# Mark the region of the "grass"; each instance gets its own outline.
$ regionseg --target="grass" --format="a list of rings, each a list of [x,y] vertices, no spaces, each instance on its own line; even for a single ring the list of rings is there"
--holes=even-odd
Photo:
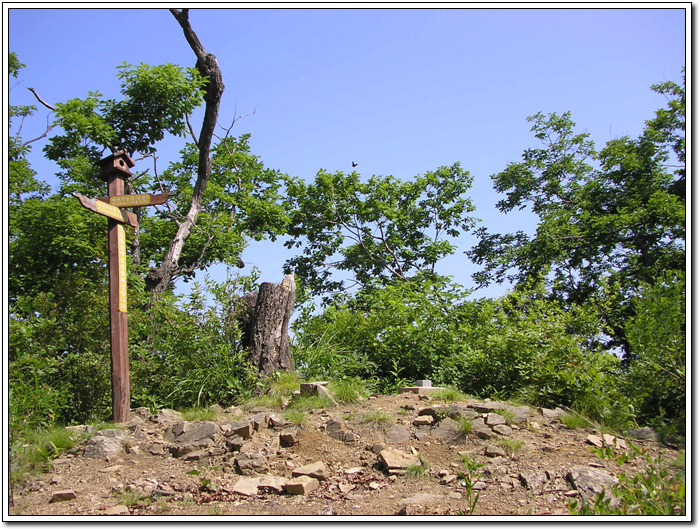
[[[524,445],[524,442],[520,440],[515,440],[510,438],[508,439],[498,440],[498,445],[508,452],[512,458]]]
[[[470,433],[472,428],[471,419],[460,415],[457,419],[458,427],[460,433],[466,436]]]
[[[218,414],[214,411],[210,409],[206,408],[198,407],[193,407],[184,410],[181,413],[184,422],[185,421],[191,422],[198,421],[214,421],[218,419]]]
[[[361,422],[370,426],[373,428],[379,429],[386,428],[394,424],[394,420],[392,416],[385,412],[380,410],[374,410],[367,412],[363,413],[360,419]]]
[[[333,402],[327,398],[319,395],[305,396],[295,395],[291,402],[287,408],[289,410],[299,410],[307,412],[314,409],[324,409],[333,407]]]
[[[440,400],[446,403],[451,402],[462,401],[468,398],[466,395],[460,391],[454,388],[445,388],[443,389],[437,390],[430,393],[430,395],[433,399]]]
[[[275,397],[283,396],[284,397],[289,397],[300,388],[300,383],[298,374],[294,372],[280,372],[271,378],[269,384],[270,386],[268,394]]]
[[[511,409],[504,408],[500,408],[495,410],[495,412],[503,417],[508,425],[512,424],[515,420],[516,415],[515,414]]]
[[[559,419],[568,429],[587,428],[591,423],[584,417],[578,414],[568,412],[559,417]]]
[[[284,400],[284,396],[278,396],[264,395],[251,398],[245,401],[241,406],[242,409],[247,412],[257,407],[280,410],[283,408]]]
[[[284,417],[295,425],[303,427],[309,424],[309,420],[306,411],[298,409],[294,409],[285,411]]]
[[[368,390],[367,383],[358,379],[352,378],[329,382],[328,388],[335,396],[338,402],[345,404],[351,404],[359,401],[368,395]]]

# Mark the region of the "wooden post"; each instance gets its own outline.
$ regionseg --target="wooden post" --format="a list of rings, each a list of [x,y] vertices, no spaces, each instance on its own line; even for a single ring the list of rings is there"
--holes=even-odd
[[[109,294],[110,318],[112,397],[113,409],[113,422],[125,422],[129,420],[130,410],[130,392],[128,346],[128,322],[126,304],[126,253],[124,228],[123,223],[111,218],[108,221],[109,276]],[[102,160],[100,176],[107,181],[108,196],[124,195],[125,178],[131,175],[129,168],[135,164],[125,152],[118,152]]]

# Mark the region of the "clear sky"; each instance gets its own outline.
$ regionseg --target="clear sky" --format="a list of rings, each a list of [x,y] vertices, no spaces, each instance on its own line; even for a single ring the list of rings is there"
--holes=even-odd
[[[271,9],[192,9],[189,20],[207,51],[216,55],[226,84],[220,115],[221,125],[229,125],[234,114],[256,113],[237,122],[233,132],[251,134],[251,149],[267,166],[311,181],[319,169],[350,172],[353,160],[362,176],[385,175],[407,178],[459,161],[475,180],[471,195],[477,207],[475,214],[494,233],[534,228],[534,221],[527,213],[500,215],[494,207],[498,199],[489,177],[520,158],[525,149],[535,146],[526,117],[538,112],[572,112],[573,119],[601,148],[606,141],[624,135],[637,136],[656,110],[666,105],[663,97],[650,91],[650,85],[670,80],[680,82],[682,68],[686,63],[686,4],[620,4],[620,8],[573,7],[564,3],[558,8],[500,8],[498,3],[479,9],[453,3],[449,9],[421,8],[377,8]],[[9,97],[13,104],[36,103],[27,87],[34,87],[47,102],[56,103],[98,90],[109,97],[119,97],[116,68],[121,62],[194,66],[195,59],[178,24],[166,9],[39,9],[27,4],[5,11],[9,47],[26,66]],[[251,243],[242,260],[261,269],[263,281],[280,282],[284,260],[292,255],[283,246],[284,237],[273,243]],[[469,233],[459,239],[460,250],[437,269],[471,289],[474,267],[462,252],[477,242]],[[42,159],[39,144],[29,159],[41,178],[54,184],[56,167]],[[43,108],[24,126],[23,137],[28,138],[45,127],[47,111]],[[176,158],[181,142],[164,141],[159,167]],[[498,296],[503,287],[478,291],[475,296]]]

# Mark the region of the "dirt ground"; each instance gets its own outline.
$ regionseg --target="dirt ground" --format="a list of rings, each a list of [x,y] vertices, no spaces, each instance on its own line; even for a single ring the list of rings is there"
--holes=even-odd
[[[612,477],[624,470],[629,476],[645,468],[642,455],[620,466],[611,458],[601,458],[591,450],[590,436],[602,438],[602,434],[591,428],[568,429],[556,418],[544,416],[541,409],[529,408],[525,421],[509,421],[504,435],[494,433],[486,439],[473,432],[445,434],[435,428],[446,416],[445,405],[411,393],[388,396],[375,396],[352,405],[339,405],[309,413],[310,422],[297,433],[292,446],[280,445],[280,434],[286,427],[261,425],[238,451],[232,449],[220,431],[205,450],[176,457],[171,454],[172,441],[164,434],[176,424],[150,419],[123,426],[127,435],[123,450],[97,459],[84,456],[87,439],[52,462],[52,471],[32,478],[21,492],[14,492],[9,516],[71,516],[75,518],[112,517],[119,520],[136,516],[168,519],[194,515],[207,517],[246,516],[248,521],[260,516],[312,516],[340,521],[365,516],[381,517],[428,516],[439,519],[469,515],[469,494],[461,473],[466,473],[463,457],[483,465],[474,477],[472,495],[480,494],[473,515],[505,519],[512,516],[568,515],[568,503],[583,496],[566,477],[574,467],[588,468]],[[247,495],[235,492],[239,479],[250,478],[241,474],[234,461],[241,450],[263,454],[268,466],[266,474],[290,480],[295,469],[308,464],[322,463],[327,471],[312,491],[295,495],[272,488],[259,488],[256,493]],[[424,471],[391,473],[382,462],[381,451],[393,450],[420,457]],[[652,441],[634,441],[646,453],[672,463],[677,452]],[[329,420],[343,421],[345,431],[354,434],[344,442],[331,436]],[[407,440],[387,441],[387,430],[400,425],[410,434]],[[431,407],[438,411],[433,426],[414,425],[415,419],[428,416],[424,409]],[[218,426],[241,418],[239,410],[236,415],[222,412],[215,421]],[[451,405],[453,410],[483,403],[469,400]],[[475,409],[476,418],[486,418],[488,413]],[[380,416],[385,420],[380,424],[367,422]],[[254,410],[243,414],[247,416],[266,411]]]

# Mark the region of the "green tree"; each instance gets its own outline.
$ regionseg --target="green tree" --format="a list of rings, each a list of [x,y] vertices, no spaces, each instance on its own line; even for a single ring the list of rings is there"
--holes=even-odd
[[[438,261],[454,252],[456,246],[448,240],[474,227],[475,219],[467,214],[475,210],[471,200],[463,195],[471,187],[472,177],[457,163],[448,167],[444,166],[409,181],[402,181],[392,176],[373,176],[364,182],[356,172],[349,174],[319,171],[314,182],[307,185],[299,179],[289,179],[287,191],[292,210],[289,234],[293,237],[284,244],[289,248],[303,248],[303,254],[293,258],[285,264],[285,270],[293,270],[313,295],[348,289],[347,281],[333,276],[334,272],[341,271],[352,274],[354,283],[364,287],[375,282],[385,283],[391,280],[406,280],[418,271],[434,272]]]
[[[636,139],[625,137],[608,142],[603,150],[597,152],[587,133],[577,133],[569,113],[531,116],[532,130],[541,147],[528,149],[523,153],[523,161],[509,164],[504,171],[493,176],[495,189],[506,196],[496,204],[501,212],[529,208],[540,219],[536,231],[532,236],[522,231],[509,234],[491,234],[484,227],[476,231],[481,241],[466,254],[484,268],[474,276],[479,285],[508,280],[520,285],[532,280],[545,281],[552,296],[569,303],[582,303],[604,293],[615,298],[608,320],[612,333],[610,345],[628,348],[623,325],[631,313],[631,300],[640,285],[655,282],[665,271],[683,269],[685,260],[685,118],[685,89],[671,82],[651,88],[669,98],[668,108],[658,111],[655,119],[648,121],[642,135]]]

